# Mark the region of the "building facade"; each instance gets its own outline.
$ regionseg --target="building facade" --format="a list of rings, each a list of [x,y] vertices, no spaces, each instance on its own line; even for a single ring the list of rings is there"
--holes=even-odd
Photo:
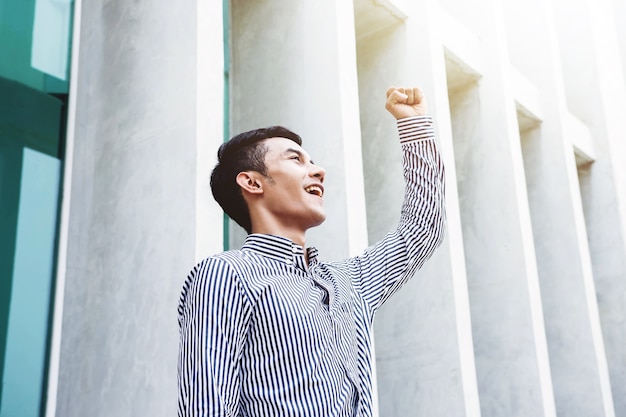
[[[375,326],[377,409],[380,416],[626,417],[626,66],[626,0],[297,0],[192,0],[187,2],[96,0],[5,0],[0,7],[0,91],[0,169],[2,256],[0,263],[0,416],[168,416],[176,413],[177,301],[186,273],[203,257],[241,244],[244,232],[226,219],[210,195],[209,178],[219,144],[233,134],[256,127],[281,124],[301,134],[306,150],[326,169],[327,221],[309,234],[307,243],[319,248],[322,259],[332,260],[354,255],[382,237],[398,221],[403,192],[400,149],[393,119],[383,107],[389,85],[420,86],[426,94],[446,167],[447,228],[445,242],[420,272],[379,312]]]

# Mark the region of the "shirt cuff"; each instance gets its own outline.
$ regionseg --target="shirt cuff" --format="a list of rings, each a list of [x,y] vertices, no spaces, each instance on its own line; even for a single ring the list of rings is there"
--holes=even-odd
[[[434,126],[433,123],[432,116],[427,114],[427,115],[407,117],[397,120],[397,125],[401,144],[423,140],[430,140],[435,138]]]

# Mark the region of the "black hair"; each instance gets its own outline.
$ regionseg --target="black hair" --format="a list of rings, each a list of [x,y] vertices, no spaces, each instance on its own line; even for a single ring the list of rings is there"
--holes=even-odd
[[[240,187],[236,182],[236,178],[239,173],[245,171],[256,171],[267,177],[267,170],[264,161],[268,148],[261,142],[266,139],[277,137],[289,139],[301,146],[302,140],[299,135],[281,126],[271,126],[240,133],[221,145],[217,152],[218,162],[212,171],[210,183],[213,196],[227,215],[245,229],[247,233],[251,233],[252,226],[248,208]]]

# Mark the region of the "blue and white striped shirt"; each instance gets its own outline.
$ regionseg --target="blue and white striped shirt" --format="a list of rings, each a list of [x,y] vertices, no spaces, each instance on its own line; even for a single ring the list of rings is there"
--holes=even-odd
[[[285,238],[271,235],[250,234],[240,250],[227,251],[203,260],[190,273],[183,287],[178,310],[180,345],[178,364],[178,416],[229,416],[368,417],[372,415],[372,386],[370,340],[375,311],[419,269],[442,241],[445,220],[443,166],[435,144],[432,120],[429,115],[398,120],[398,126],[404,157],[405,196],[398,228],[359,256],[339,262],[327,263],[318,260],[316,248],[307,248],[308,266],[305,260],[304,248]]]

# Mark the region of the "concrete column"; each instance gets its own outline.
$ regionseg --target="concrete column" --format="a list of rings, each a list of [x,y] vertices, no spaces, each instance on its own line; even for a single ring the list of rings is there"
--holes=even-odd
[[[449,13],[453,13],[481,40],[482,72],[480,80],[458,88],[450,97],[455,152],[472,319],[473,335],[482,416],[554,416],[555,412],[537,270],[530,220],[520,141],[511,82],[506,39],[499,2],[486,0],[473,4],[470,11],[466,2],[444,1],[443,5]]]
[[[626,106],[626,89],[610,1],[593,1],[581,0],[570,2],[555,0],[553,4],[561,55],[563,61],[565,88],[568,106],[573,113],[588,126],[591,133],[596,158],[593,163],[579,170],[580,183],[599,310],[616,415],[621,417],[626,416],[626,294],[626,170],[621,159],[626,153],[626,144],[624,140],[626,121],[623,116]]]
[[[535,110],[543,120],[520,131],[522,143],[534,239],[536,249],[557,414],[565,416],[614,416],[612,397],[602,338],[576,166],[573,139],[568,133],[569,115],[565,98],[561,66],[552,15],[547,3],[540,1],[505,2],[505,19],[511,62],[537,90],[539,109],[532,109],[522,106],[520,111],[526,114]],[[520,86],[517,90],[528,94],[532,88]],[[534,22],[532,31],[528,30],[529,22]]]
[[[613,7],[612,14],[614,18],[613,23],[615,29],[617,33],[617,42],[618,40],[620,54],[622,71],[623,76],[626,80],[626,28],[623,22],[626,21],[626,1],[620,0],[613,0]]]
[[[176,361],[178,346],[176,308],[183,281],[197,259],[213,249],[201,235],[222,236],[220,210],[204,203],[208,181],[205,165],[212,159],[206,150],[221,143],[222,117],[222,54],[221,3],[172,3],[141,0],[132,2],[84,1],[75,19],[80,46],[74,53],[72,95],[75,99],[69,132],[68,167],[64,203],[59,281],[64,284],[56,292],[65,296],[56,299],[55,316],[62,317],[62,323],[55,322],[48,416],[170,416],[176,413]],[[209,84],[217,90],[209,93]]]
[[[350,3],[331,0],[318,1],[262,0],[253,3],[241,0],[233,0],[231,4],[231,43],[232,47],[231,76],[231,130],[233,134],[260,127],[282,125],[302,135],[303,146],[317,163],[326,169],[325,190],[326,223],[308,233],[307,244],[318,247],[323,260],[341,259],[364,250],[367,244],[367,232],[362,174],[353,10]],[[239,247],[244,236],[243,230],[235,225],[232,234],[231,247]]]
[[[397,224],[404,190],[401,166],[401,153],[394,121],[383,109],[384,93],[390,85],[422,87],[428,99],[430,112],[434,116],[440,149],[446,165],[448,232],[443,245],[409,283],[379,311],[375,327],[380,416],[437,415],[480,416],[475,371],[459,211],[446,84],[443,50],[437,27],[436,2],[422,1],[401,9],[390,3],[366,4],[359,2],[357,8],[357,44],[366,192],[368,208],[368,226],[370,243],[377,241]]]

